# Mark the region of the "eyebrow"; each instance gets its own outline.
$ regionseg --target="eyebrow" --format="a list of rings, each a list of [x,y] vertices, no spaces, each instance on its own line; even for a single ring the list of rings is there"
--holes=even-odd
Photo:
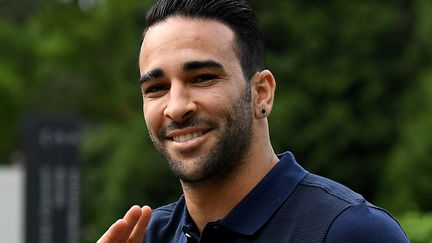
[[[222,64],[213,60],[205,60],[203,61],[194,61],[186,62],[183,66],[183,71],[192,71],[200,69],[209,68],[214,68],[224,70],[224,68]]]
[[[164,75],[164,71],[162,69],[158,68],[156,68],[146,73],[141,76],[139,81],[140,83],[141,84],[148,81],[153,79],[157,79],[163,77]]]
[[[183,71],[187,71],[185,72],[192,71],[207,68],[219,69],[224,70],[224,68],[222,64],[216,61],[212,60],[206,60],[202,61],[191,61],[184,63],[183,68],[182,66]],[[140,84],[142,84],[148,81],[164,77],[164,71],[160,68],[156,68],[142,75],[139,80]]]

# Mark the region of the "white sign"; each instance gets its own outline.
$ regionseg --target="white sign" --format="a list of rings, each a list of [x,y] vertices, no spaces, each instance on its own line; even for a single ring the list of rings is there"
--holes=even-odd
[[[24,170],[20,167],[0,166],[0,216],[0,228],[1,242],[16,243],[23,243],[24,227],[23,229],[24,210]]]

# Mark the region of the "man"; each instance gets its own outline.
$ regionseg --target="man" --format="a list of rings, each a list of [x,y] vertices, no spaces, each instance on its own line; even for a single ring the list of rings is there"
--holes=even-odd
[[[170,169],[180,180],[184,194],[177,202],[151,211],[149,207],[132,207],[123,218],[113,224],[98,242],[196,242],[408,242],[407,237],[395,219],[383,210],[368,203],[360,195],[337,183],[310,173],[297,164],[291,152],[276,155],[271,147],[267,117],[272,109],[276,84],[272,73],[265,69],[262,36],[254,13],[243,0],[158,0],[147,14],[148,27],[145,31],[139,58],[144,115],[150,136],[156,148],[168,162]]]

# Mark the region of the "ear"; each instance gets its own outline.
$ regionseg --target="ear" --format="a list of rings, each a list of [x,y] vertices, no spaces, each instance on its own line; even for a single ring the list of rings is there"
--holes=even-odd
[[[253,105],[254,112],[257,119],[261,119],[265,118],[270,114],[273,104],[275,91],[276,87],[276,83],[273,75],[269,70],[266,70],[256,73],[252,79],[251,86]]]

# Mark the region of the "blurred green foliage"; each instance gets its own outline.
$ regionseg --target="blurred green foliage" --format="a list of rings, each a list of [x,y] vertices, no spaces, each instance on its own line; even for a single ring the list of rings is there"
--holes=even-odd
[[[400,223],[406,232],[410,237],[410,241],[413,243],[432,243],[432,214],[430,213],[426,214],[422,214],[418,212],[409,212],[399,218]]]
[[[256,10],[266,37],[268,67],[275,74],[278,84],[276,102],[270,118],[271,137],[276,151],[291,150],[308,170],[335,179],[362,193],[368,199],[398,216],[413,242],[431,242],[432,156],[432,41],[432,2],[419,0],[408,1],[404,0],[381,1],[365,0],[342,1],[302,0],[277,0],[267,1],[249,0]],[[138,82],[137,58],[146,11],[153,1],[78,0],[34,0],[4,1],[0,2],[0,105],[1,115],[0,162],[7,162],[11,153],[20,148],[19,133],[21,115],[26,111],[59,112],[74,112],[84,119],[84,138],[82,148],[83,183],[82,218],[83,242],[92,242],[117,218],[133,204],[149,204],[154,207],[175,200],[182,194],[177,180],[170,174],[165,163],[154,150],[148,136],[142,116],[140,92]]]

